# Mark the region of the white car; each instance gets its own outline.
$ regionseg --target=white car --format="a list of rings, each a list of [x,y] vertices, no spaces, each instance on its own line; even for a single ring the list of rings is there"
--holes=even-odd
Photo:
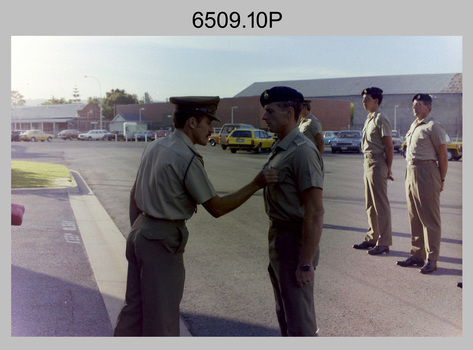
[[[91,130],[86,133],[82,133],[78,135],[79,140],[109,140],[111,135],[107,130]]]

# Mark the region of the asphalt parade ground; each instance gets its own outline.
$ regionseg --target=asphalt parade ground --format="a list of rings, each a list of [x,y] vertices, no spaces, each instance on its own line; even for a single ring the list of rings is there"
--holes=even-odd
[[[407,258],[409,243],[408,229],[402,226],[393,228],[394,246],[389,255],[373,257],[351,248],[351,244],[362,242],[365,219],[358,214],[359,201],[347,195],[357,187],[347,180],[347,172],[339,170],[352,158],[326,157],[328,180],[326,188],[322,261],[317,270],[316,311],[322,325],[319,340],[337,341],[350,336],[349,345],[371,340],[387,342],[376,337],[390,336],[388,348],[402,340],[417,346],[425,340],[425,336],[439,338],[429,339],[429,343],[463,344],[463,338],[469,338],[467,315],[468,300],[462,297],[463,290],[455,284],[464,280],[461,206],[449,196],[444,203],[445,227],[454,227],[453,231],[445,230],[438,272],[424,276],[415,269],[404,269],[395,265],[395,261]],[[110,337],[125,294],[126,274],[125,239],[117,217],[112,218],[79,173],[71,170],[75,183],[71,188],[39,189],[11,189],[11,203],[24,204],[26,209],[22,226],[11,226],[11,328],[8,335],[15,339],[33,337]],[[238,300],[242,292],[214,288],[227,282],[208,265],[207,271],[189,263],[187,285],[183,302],[183,320],[180,334],[188,339],[192,336],[186,325],[193,331],[193,339],[224,334],[215,334],[215,329],[223,330],[231,318],[245,320],[243,315],[229,314],[229,310],[251,313],[244,305],[221,305],[202,292],[205,283],[215,289],[215,293],[227,293],[222,300]],[[223,239],[215,235],[223,221],[209,219],[207,213],[202,210],[188,224],[194,237],[186,253],[188,262],[202,258],[200,254],[209,250],[205,238]],[[269,298],[258,321],[270,328],[265,337],[278,339],[273,302]],[[234,227],[253,212],[262,208],[261,196],[255,196],[236,214],[228,217],[230,227]],[[393,216],[398,223],[406,221],[402,190],[395,190],[391,204]],[[260,273],[237,266],[247,258],[246,254],[231,264],[237,279],[253,281]],[[206,167],[211,177],[222,167],[221,158],[211,161],[210,155],[222,153],[211,148],[205,148]],[[266,280],[255,280],[253,285],[243,285],[241,290],[262,290],[270,297],[271,292]],[[449,188],[461,186],[462,176],[453,176],[461,164],[453,162]],[[227,180],[223,176],[212,179],[217,189],[225,188]],[[244,222],[257,227],[256,232],[265,232],[267,223],[263,222]],[[244,236],[238,242],[234,236],[235,245],[256,245]],[[234,336],[249,335],[247,323],[240,334],[234,326]],[[263,237],[257,244],[263,255],[266,243]],[[258,257],[258,264],[264,271],[265,255]],[[401,171],[396,175],[397,185],[402,188]],[[254,327],[255,341],[263,328]],[[376,328],[389,329],[385,334],[376,334]],[[89,173],[87,178],[97,187],[98,182]],[[230,317],[226,319],[212,315],[221,312]],[[260,167],[260,159],[254,156],[254,167]],[[400,168],[404,168],[404,159],[398,159]],[[221,324],[211,329],[208,322]],[[372,268],[372,276],[367,276],[367,268]],[[380,287],[375,282],[379,280],[385,284]],[[384,301],[390,306],[381,309]],[[195,317],[195,308],[202,312]],[[201,279],[206,274],[212,275],[207,279]]]

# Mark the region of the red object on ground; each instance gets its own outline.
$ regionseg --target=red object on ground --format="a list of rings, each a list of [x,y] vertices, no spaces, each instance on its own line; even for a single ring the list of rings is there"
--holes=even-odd
[[[11,225],[15,225],[18,226],[22,224],[23,216],[25,211],[25,207],[23,205],[15,204],[11,204]]]

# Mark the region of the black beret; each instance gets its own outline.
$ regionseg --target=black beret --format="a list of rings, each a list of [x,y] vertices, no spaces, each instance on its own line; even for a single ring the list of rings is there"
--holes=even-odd
[[[413,97],[412,102],[416,101],[414,100],[421,101],[425,101],[431,103],[432,103],[432,98],[429,94],[425,94],[419,93]]]
[[[186,96],[182,97],[172,97],[168,100],[175,105],[175,111],[187,111],[191,112],[194,111],[201,112],[207,115],[213,119],[220,122],[220,120],[215,116],[218,106],[220,99],[218,96]]]
[[[369,87],[371,88],[367,88],[362,91],[361,95],[382,95],[383,91],[383,90],[377,87]]]
[[[304,102],[304,98],[302,94],[296,90],[292,88],[284,86],[275,86],[270,89],[266,90],[261,94],[260,98],[260,102],[263,107],[268,104],[275,102],[283,102],[290,101],[302,103]]]

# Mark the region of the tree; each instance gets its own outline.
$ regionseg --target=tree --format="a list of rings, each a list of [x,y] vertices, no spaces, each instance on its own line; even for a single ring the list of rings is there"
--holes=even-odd
[[[56,99],[53,95],[50,99],[42,103],[41,105],[56,105],[71,104],[71,100],[67,101],[66,101],[64,97],[59,99]]]
[[[77,87],[78,86],[74,87],[73,92],[73,99],[70,101],[74,104],[79,104],[81,101],[79,91]]]
[[[11,105],[14,106],[22,106],[26,103],[22,95],[17,91],[11,91]]]
[[[107,118],[112,119],[116,116],[114,114],[115,112],[115,105],[119,105],[136,104],[138,103],[138,99],[135,93],[132,95],[125,92],[125,90],[116,89],[112,89],[111,91],[106,93],[106,97],[102,100],[102,115]],[[99,105],[99,100],[94,98],[89,98],[89,102],[93,102]]]

